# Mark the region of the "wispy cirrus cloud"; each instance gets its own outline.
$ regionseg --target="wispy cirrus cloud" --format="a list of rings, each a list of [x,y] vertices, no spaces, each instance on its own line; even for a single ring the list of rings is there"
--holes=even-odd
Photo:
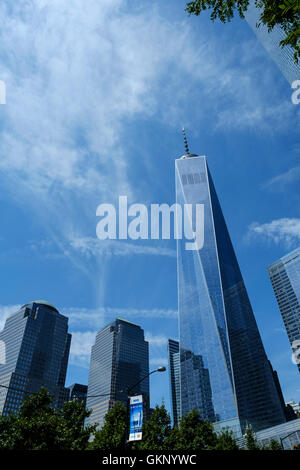
[[[71,3],[67,0],[32,0],[28,2],[1,2],[0,9],[2,54],[1,59],[1,72],[8,89],[8,97],[2,121],[0,177],[18,204],[25,204],[47,229],[51,237],[75,266],[86,272],[84,264],[78,259],[79,249],[72,253],[68,248],[74,237],[84,237],[86,228],[95,223],[95,209],[102,200],[112,202],[117,194],[125,194],[130,198],[139,188],[131,183],[130,164],[122,138],[127,122],[135,118],[169,115],[175,88],[186,82],[186,73],[191,73],[191,63],[199,60],[187,23],[171,23],[168,18],[162,16],[154,6],[130,10],[125,0],[87,0],[75,0]],[[119,254],[138,253],[158,254],[160,250],[122,245],[119,249],[115,246],[104,253]],[[161,100],[161,83],[170,68],[174,79],[164,81],[164,100]],[[174,117],[182,104],[178,103],[173,111]]]
[[[122,308],[114,307],[100,307],[95,309],[81,308],[61,308],[62,313],[69,317],[70,325],[72,330],[95,328],[102,328],[106,322],[111,321],[117,317],[130,320],[145,319],[176,319],[178,315],[177,310],[156,308],[150,309]]]
[[[166,347],[167,345],[168,338],[164,335],[154,335],[150,332],[146,332],[145,334],[145,338],[151,345],[159,347]]]
[[[185,113],[187,120],[191,110],[184,104],[201,90],[202,95],[207,97],[210,103],[204,101],[199,117],[207,120],[206,110],[220,117],[218,125],[250,127],[252,123],[266,125],[270,119],[276,120],[279,111],[287,117],[294,118],[294,107],[285,108],[279,100],[271,103],[268,96],[256,87],[255,55],[247,43],[226,49],[226,57],[221,48],[216,48],[219,38],[212,36],[207,40],[206,31],[201,29],[194,35],[188,20],[174,21],[168,16],[159,13],[158,4],[146,5],[139,9],[131,8],[126,0],[88,0],[82,15],[83,0],[51,0],[32,0],[28,2],[2,2],[0,8],[1,29],[0,36],[4,53],[1,61],[2,73],[9,89],[3,124],[1,170],[18,180],[23,189],[57,198],[69,191],[80,191],[81,198],[92,192],[113,196],[120,189],[119,194],[130,194],[133,189],[128,172],[128,164],[122,140],[126,119],[140,116],[168,120],[177,126]],[[243,68],[237,66],[236,58],[241,56],[241,46],[248,65],[246,77]],[[178,98],[174,103],[174,93]]]
[[[69,360],[70,364],[86,368],[88,368],[90,363],[91,348],[95,341],[97,330],[93,331],[73,332],[72,337]]]
[[[118,317],[130,320],[133,319],[168,319],[172,320],[177,318],[178,314],[177,310],[159,308],[145,309],[114,307],[83,308],[77,307],[58,307],[58,308],[61,313],[69,318],[69,323],[71,331],[78,331],[89,330],[92,328],[100,329],[108,322]],[[0,305],[0,327],[3,328],[6,318],[10,315],[18,311],[21,306],[22,305],[19,304],[15,305]],[[164,336],[154,337],[150,336],[152,340],[158,342],[166,340]]]
[[[270,179],[264,183],[261,187],[263,189],[285,190],[287,184],[293,183],[300,180],[300,165],[295,167],[294,167]]]
[[[298,116],[295,106],[284,104],[272,86],[271,74],[265,73],[266,83],[261,86],[262,76],[257,74],[256,51],[248,41],[236,46],[220,43],[219,38],[206,30],[205,25],[195,32],[187,17],[179,21],[161,9],[159,2],[144,2],[139,8],[124,0],[51,0],[32,0],[25,2],[17,1],[1,1],[0,10],[2,55],[1,60],[1,78],[7,83],[7,101],[1,121],[0,179],[3,186],[9,189],[17,204],[24,204],[48,231],[49,235],[76,267],[88,274],[85,263],[78,259],[84,248],[79,243],[73,251],[68,248],[75,239],[82,239],[94,231],[96,206],[103,201],[112,202],[120,193],[132,198],[142,189],[132,175],[132,167],[141,159],[132,146],[128,151],[126,132],[133,120],[148,119],[167,127],[180,127],[182,122],[191,122],[190,103],[201,103],[192,114],[193,122],[204,123],[210,131],[242,128],[263,129],[267,132],[291,127]],[[121,255],[132,253],[175,255],[164,248],[123,246],[116,245],[102,252]],[[90,247],[85,253],[95,253]],[[170,4],[170,8],[182,7]]]
[[[165,335],[161,334],[154,334],[149,331],[145,331],[145,338],[149,343],[149,352],[150,350],[149,358],[150,366],[152,367],[165,366],[169,365],[168,364],[167,343],[168,339]]]
[[[282,243],[285,247],[289,249],[298,246],[300,243],[300,219],[296,218],[280,218],[267,223],[260,224],[256,222],[253,223],[249,226],[247,236],[248,239],[254,239],[252,238],[260,239],[264,241],[271,242],[278,244]]]
[[[149,245],[127,242],[123,240],[100,240],[96,238],[88,237],[76,238],[71,241],[70,244],[73,249],[78,251],[89,258],[101,255],[112,256],[144,255],[176,257],[176,250],[160,246]]]

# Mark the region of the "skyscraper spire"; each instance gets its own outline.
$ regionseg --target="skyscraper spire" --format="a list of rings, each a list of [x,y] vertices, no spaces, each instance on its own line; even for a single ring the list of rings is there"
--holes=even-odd
[[[186,135],[185,130],[183,127],[182,130],[184,138],[184,143],[186,155],[189,155],[190,154],[188,144]]]

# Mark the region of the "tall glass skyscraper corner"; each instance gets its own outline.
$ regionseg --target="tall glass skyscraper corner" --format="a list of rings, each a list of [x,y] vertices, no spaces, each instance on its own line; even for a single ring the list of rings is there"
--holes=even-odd
[[[268,268],[268,272],[277,301],[290,342],[293,349],[295,362],[297,365],[300,373],[300,247],[272,264]],[[296,352],[299,352],[298,356]]]
[[[99,423],[99,429],[103,426],[105,414],[111,409],[116,402],[121,402],[127,407],[127,389],[133,386],[146,375],[149,373],[149,347],[148,343],[144,338],[144,332],[141,327],[125,320],[118,318],[100,331],[96,337],[95,343],[92,347],[88,387],[87,404],[86,402],[87,409],[92,410],[92,414],[87,418],[86,423],[91,424]],[[150,398],[149,387],[149,377],[148,377],[131,390],[131,395],[143,395],[144,409],[144,416],[146,419],[149,415],[149,402]]]
[[[206,160],[206,156],[190,155],[187,147],[187,154],[175,161],[176,183],[176,201],[182,208],[189,203],[195,212],[196,203],[204,205],[204,244],[201,249],[187,250],[185,238],[177,241],[180,366],[181,412],[182,416],[193,408],[199,409],[201,418],[216,423],[216,428],[230,427],[237,435],[250,424],[255,432],[284,422],[285,418],[281,403],[239,267]],[[196,232],[195,217],[188,217],[190,231]]]
[[[0,365],[0,384],[6,386],[0,389],[0,412],[5,415],[18,412],[26,394],[39,391],[41,387],[45,387],[53,397],[53,407],[60,409],[64,402],[68,400],[69,392],[65,387],[65,381],[71,340],[71,336],[68,332],[68,318],[58,312],[54,306],[43,300],[36,300],[25,305],[18,311],[7,318],[4,328],[0,333],[0,340],[5,346],[5,354]]]
[[[169,374],[170,390],[170,394],[172,409],[172,418],[174,426],[178,426],[180,419],[181,414],[180,409],[180,361],[179,342],[168,338],[168,354]]]
[[[285,39],[286,36],[282,28],[277,25],[276,24],[272,31],[268,31],[268,27],[262,24],[258,27],[255,25],[259,22],[262,9],[256,8],[254,0],[250,0],[248,8],[245,13],[245,17],[247,22],[263,45],[264,47],[290,84],[294,81],[300,79],[300,63],[296,64],[294,61],[294,50],[288,45],[282,48],[279,44],[281,40]]]

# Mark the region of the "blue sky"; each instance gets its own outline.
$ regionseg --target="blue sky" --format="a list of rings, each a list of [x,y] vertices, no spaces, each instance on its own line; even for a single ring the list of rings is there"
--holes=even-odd
[[[291,103],[291,88],[246,23],[237,19],[226,25],[211,23],[207,14],[200,18],[189,18],[184,11],[185,2],[180,0],[151,1],[95,0],[29,0],[0,3],[1,28],[0,79],[5,81],[7,89],[6,104],[0,106],[0,205],[2,220],[0,236],[0,323],[19,305],[34,299],[46,298],[70,318],[70,327],[73,337],[67,383],[78,382],[87,383],[90,347],[98,330],[118,315],[142,326],[150,343],[151,367],[167,364],[166,341],[168,337],[177,338],[177,290],[175,240],[99,242],[96,237],[96,207],[102,203],[116,203],[119,195],[127,195],[129,203],[174,203],[174,160],[184,153],[181,127],[186,127],[191,152],[206,155],[267,352],[279,375],[286,400],[300,400],[299,374],[291,359],[291,351],[267,273],[266,266],[298,246],[300,239],[299,191],[300,169],[299,115],[300,107]],[[152,404],[164,401],[169,408],[168,374],[154,374],[151,381]]]

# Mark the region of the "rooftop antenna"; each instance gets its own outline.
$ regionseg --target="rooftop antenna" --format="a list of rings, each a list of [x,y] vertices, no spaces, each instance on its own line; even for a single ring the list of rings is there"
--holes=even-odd
[[[189,155],[190,154],[188,144],[186,135],[185,130],[183,127],[182,130],[184,138],[184,143],[186,155]]]

